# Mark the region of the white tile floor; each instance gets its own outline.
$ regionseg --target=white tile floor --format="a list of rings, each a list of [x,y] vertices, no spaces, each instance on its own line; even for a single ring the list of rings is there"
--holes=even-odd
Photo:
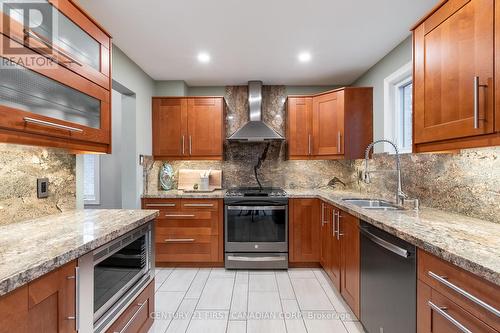
[[[234,271],[215,268],[211,269],[181,268],[157,268],[156,273],[156,292],[155,297],[156,305],[155,322],[149,333],[170,333],[177,332],[200,333],[302,333],[364,333],[364,330],[336,290],[332,288],[324,272],[320,269],[291,269],[287,271]]]

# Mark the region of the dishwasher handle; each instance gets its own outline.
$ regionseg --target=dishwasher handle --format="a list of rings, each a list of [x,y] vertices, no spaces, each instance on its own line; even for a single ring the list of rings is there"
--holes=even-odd
[[[360,229],[361,233],[365,236],[370,240],[378,245],[399,256],[406,258],[410,257],[410,253],[409,251],[389,242],[373,234],[362,228]]]

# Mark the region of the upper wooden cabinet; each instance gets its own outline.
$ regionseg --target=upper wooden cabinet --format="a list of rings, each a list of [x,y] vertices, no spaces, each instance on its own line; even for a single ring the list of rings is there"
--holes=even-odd
[[[153,154],[156,159],[200,159],[221,160],[223,156],[224,118],[224,101],[222,97],[153,97]]]
[[[499,53],[498,42],[499,23],[495,23],[495,0],[455,0],[444,2],[416,26],[413,31],[414,53],[414,108],[414,152],[421,152],[467,148],[500,144],[500,136],[499,115],[500,107],[495,107],[494,96],[499,97],[495,84],[499,77],[495,71],[494,55]],[[496,5],[497,14],[500,11]]]
[[[364,151],[373,138],[372,119],[372,109],[373,99],[372,88],[343,88],[312,96],[289,96],[287,102],[287,128],[288,158],[293,159],[354,159],[364,157]]]
[[[2,60],[0,67],[0,141],[4,142],[59,147],[78,151],[111,152],[111,65],[111,37],[71,1],[67,0],[48,1],[46,5],[52,10],[52,24],[33,27],[24,27],[16,15],[20,10],[11,10],[15,3],[5,3],[0,14],[0,56]],[[50,33],[57,28],[57,34]]]

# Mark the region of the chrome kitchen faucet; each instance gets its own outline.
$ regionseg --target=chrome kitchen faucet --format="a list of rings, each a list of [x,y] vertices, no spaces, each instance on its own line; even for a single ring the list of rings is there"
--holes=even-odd
[[[363,177],[363,181],[367,184],[371,183],[370,177],[370,173],[374,173],[378,171],[369,171],[368,168],[369,151],[373,148],[375,144],[380,143],[386,142],[393,146],[396,153],[396,162],[397,182],[398,180],[396,195],[396,204],[402,207],[407,196],[402,190],[401,173],[400,158],[399,151],[395,143],[389,140],[385,139],[380,139],[382,140],[377,140],[368,145],[365,152],[365,168]]]

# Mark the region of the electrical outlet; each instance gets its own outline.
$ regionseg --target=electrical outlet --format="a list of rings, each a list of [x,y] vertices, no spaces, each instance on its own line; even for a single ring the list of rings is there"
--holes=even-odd
[[[38,179],[37,180],[37,197],[40,198],[47,198],[48,196],[48,188],[49,182],[48,178],[40,178]]]

